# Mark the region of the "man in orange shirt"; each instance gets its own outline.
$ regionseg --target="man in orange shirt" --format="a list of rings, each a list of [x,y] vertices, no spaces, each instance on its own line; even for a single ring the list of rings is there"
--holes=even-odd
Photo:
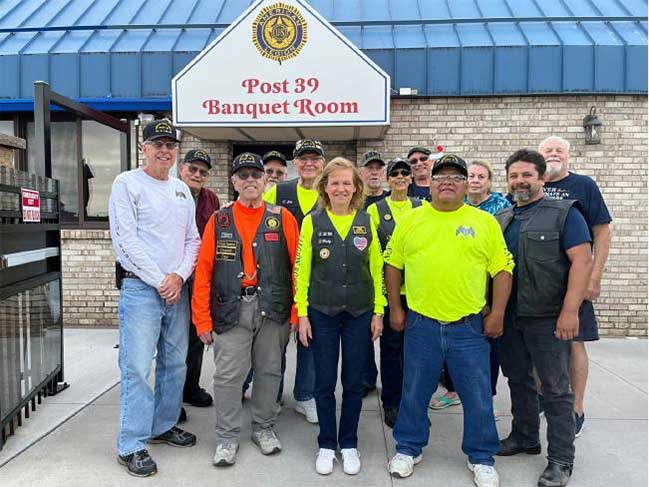
[[[216,449],[213,462],[217,467],[235,464],[242,413],[241,392],[244,381],[251,367],[256,371],[251,400],[252,440],[265,455],[280,452],[282,447],[274,429],[277,414],[276,399],[281,378],[281,361],[290,333],[289,321],[297,325],[297,314],[293,306],[292,276],[299,236],[297,221],[287,209],[262,202],[262,194],[266,183],[263,162],[257,154],[243,153],[235,158],[232,165],[232,183],[239,196],[234,205],[217,211],[209,220],[205,229],[196,268],[192,308],[193,321],[200,339],[205,344],[214,344],[215,373],[214,378],[214,402],[216,410]]]

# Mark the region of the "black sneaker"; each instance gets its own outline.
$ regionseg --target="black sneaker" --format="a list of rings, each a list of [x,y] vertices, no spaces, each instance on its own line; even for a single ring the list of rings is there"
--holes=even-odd
[[[196,407],[210,407],[213,403],[213,399],[211,395],[202,388],[195,393],[187,396],[183,398],[183,402],[184,402]]]
[[[197,440],[195,435],[175,426],[166,432],[156,437],[150,439],[148,443],[154,444],[165,443],[171,446],[180,447],[190,447],[195,445]]]
[[[127,471],[130,475],[138,477],[144,477],[151,476],[157,473],[157,465],[149,454],[147,450],[143,449],[128,455],[117,457],[118,463],[127,467]]]
[[[394,428],[397,419],[398,413],[398,408],[386,408],[384,411],[384,421],[387,426],[391,428]]]
[[[376,385],[366,384],[364,384],[363,387],[363,393],[362,391],[363,397],[362,395],[363,398],[367,397],[370,393],[376,390]]]
[[[568,482],[572,473],[572,466],[558,464],[550,461],[543,472],[538,481],[538,487],[564,487]]]

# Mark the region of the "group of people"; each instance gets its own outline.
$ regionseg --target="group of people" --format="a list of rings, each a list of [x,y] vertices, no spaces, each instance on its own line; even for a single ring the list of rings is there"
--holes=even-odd
[[[178,169],[181,180],[168,176],[180,149],[175,130],[168,121],[156,121],[144,128],[144,167],[117,176],[110,198],[110,229],[122,279],[119,304],[121,392],[117,458],[133,476],[156,474],[157,466],[146,449],[147,442],[181,447],[194,446],[197,437],[176,425],[187,418],[181,402],[216,408],[214,466],[234,465],[240,442],[243,391],[251,386],[251,441],[267,456],[283,450],[274,424],[281,410],[287,349],[292,330],[296,337],[295,410],[319,426],[315,471],[323,476],[332,472],[339,449],[344,473],[354,475],[362,469],[357,434],[363,397],[376,387],[375,341],[380,343],[381,398],[384,422],[392,428],[397,450],[387,467],[392,477],[410,477],[429,440],[429,411],[462,403],[464,411],[463,449],[476,486],[498,487],[494,455],[540,454],[539,414],[542,407],[548,424],[547,466],[538,480],[538,486],[564,486],[572,474],[575,438],[584,428],[583,400],[589,363],[583,342],[599,338],[591,300],[597,298],[610,240],[610,216],[594,180],[568,171],[569,142],[553,135],[540,143],[538,151],[523,149],[512,154],[505,163],[508,195],[492,193],[493,169],[487,161],[467,162],[458,155],[413,146],[406,157],[385,161],[377,151],[366,152],[357,164],[339,156],[327,162],[321,142],[305,139],[296,142],[291,159],[299,177],[286,182],[287,158],[279,152],[237,154],[231,165],[231,182],[239,197],[221,208],[215,194],[205,187],[212,162],[203,150],[189,150]],[[493,404],[499,367],[509,382],[513,418],[510,435],[499,441]],[[213,397],[198,385],[204,345],[214,346]],[[337,422],[335,389],[340,375],[343,401]],[[156,378],[153,391],[147,380],[155,356]],[[430,401],[441,380],[447,392]]]

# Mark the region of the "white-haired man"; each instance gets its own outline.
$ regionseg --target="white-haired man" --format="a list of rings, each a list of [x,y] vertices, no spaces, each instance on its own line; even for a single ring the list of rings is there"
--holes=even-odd
[[[569,141],[557,136],[550,136],[539,143],[539,152],[544,156],[547,166],[545,184],[545,195],[552,199],[570,199],[577,200],[581,206],[590,231],[593,244],[593,268],[585,299],[580,309],[579,316],[580,320],[579,335],[573,339],[571,355],[571,383],[575,399],[574,404],[575,412],[576,438],[582,433],[585,418],[584,411],[584,399],[588,373],[588,357],[585,345],[585,341],[594,341],[599,339],[597,324],[592,302],[600,296],[602,276],[608,255],[611,240],[610,223],[612,219],[598,186],[590,177],[573,172],[568,170],[570,145]]]

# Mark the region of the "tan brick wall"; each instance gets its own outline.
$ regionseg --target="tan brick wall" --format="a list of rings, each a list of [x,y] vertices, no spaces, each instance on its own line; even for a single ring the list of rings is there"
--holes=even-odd
[[[94,326],[98,327],[117,326],[117,305],[118,291],[115,287],[115,259],[108,230],[62,230],[62,259],[63,315],[65,326]]]
[[[647,330],[647,155],[647,98],[643,96],[548,96],[533,97],[392,99],[391,124],[384,140],[331,143],[325,143],[328,159],[340,155],[354,160],[368,149],[378,150],[387,158],[405,155],[410,146],[422,144],[432,146],[442,144],[448,152],[455,152],[468,159],[489,159],[495,167],[495,190],[504,191],[504,160],[514,151],[522,147],[535,148],[546,135],[556,134],[571,140],[571,169],[593,177],[599,184],[613,217],[613,242],[602,284],[602,296],[596,304],[602,335],[647,336]],[[116,296],[112,248],[106,232],[74,230],[63,233],[64,297],[66,324],[99,326],[116,324]],[[229,143],[200,140],[184,133],[181,148],[180,159],[191,148],[203,148],[216,161],[208,184],[224,202],[231,193],[228,178],[233,146]],[[585,146],[582,122],[591,105],[596,105],[599,118],[603,122],[602,144]]]

